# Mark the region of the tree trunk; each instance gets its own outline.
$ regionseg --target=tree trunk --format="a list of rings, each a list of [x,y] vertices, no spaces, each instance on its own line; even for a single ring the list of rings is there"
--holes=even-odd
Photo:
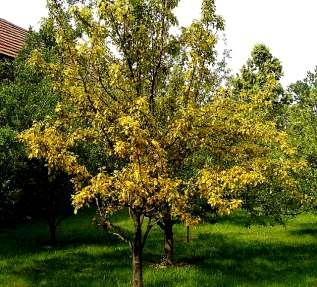
[[[142,243],[142,231],[140,222],[140,218],[136,218],[136,231],[133,245],[132,246],[133,260],[132,264],[133,272],[133,287],[143,287],[142,256],[142,248],[143,250]]]
[[[56,240],[56,224],[54,223],[50,223],[48,224],[49,226],[49,241],[52,246],[55,246],[57,241]]]
[[[49,229],[49,243],[53,246],[55,246],[57,242],[56,235],[57,224],[57,220],[56,211],[57,213],[56,206],[56,199],[54,186],[54,182],[56,179],[56,174],[52,173],[51,175],[49,172],[48,177],[48,184],[49,182],[48,189],[48,199],[46,211],[47,221]]]
[[[186,229],[186,242],[189,243],[190,243],[190,228],[187,224]]]
[[[164,228],[163,226],[164,232],[164,244],[165,260],[168,265],[173,265],[173,259],[174,247],[173,228],[173,222],[170,216],[166,216],[163,221],[164,221]]]

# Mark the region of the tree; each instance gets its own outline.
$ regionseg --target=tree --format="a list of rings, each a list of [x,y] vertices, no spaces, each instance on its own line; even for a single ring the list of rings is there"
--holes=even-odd
[[[18,186],[16,181],[17,175],[25,166],[23,148],[16,140],[17,133],[13,130],[8,127],[1,127],[0,130],[0,185],[0,226],[4,225],[8,225],[12,223],[16,217],[16,205],[21,198],[21,190]]]
[[[299,153],[308,163],[308,168],[306,172],[299,177],[300,178],[301,188],[309,195],[313,198],[312,203],[313,208],[316,208],[316,196],[317,184],[316,180],[317,154],[317,136],[316,138],[317,127],[317,68],[312,72],[308,72],[306,78],[300,81],[298,81],[290,85],[288,89],[288,93],[293,100],[292,104],[288,108],[288,118],[287,116],[288,123],[287,127],[290,138],[295,146],[297,146]]]
[[[276,126],[279,130],[287,132],[287,112],[291,99],[290,94],[285,92],[280,82],[279,82],[283,74],[283,69],[279,59],[273,56],[269,49],[264,44],[258,44],[253,49],[250,57],[242,68],[239,74],[232,78],[230,85],[234,97],[238,100],[249,100],[248,97],[241,99],[241,94],[250,93],[263,93],[267,88],[270,83],[275,82],[275,86],[272,88],[270,93],[267,93],[267,97],[261,100],[268,101],[272,103],[266,110],[266,120],[270,120],[276,123]],[[267,183],[252,189],[249,188],[240,195],[244,198],[243,207],[257,219],[261,218],[272,219],[270,222],[282,222],[285,216],[295,214],[300,210],[303,204],[294,197],[276,180],[276,177],[273,173]],[[293,173],[292,176],[295,177],[299,175]]]
[[[124,1],[120,0],[70,4],[66,1],[50,0],[49,4],[50,16],[54,24],[55,37],[61,54],[57,63],[46,63],[39,50],[33,54],[31,61],[38,69],[51,76],[55,89],[61,94],[61,99],[55,110],[56,114],[52,117],[34,124],[32,128],[22,133],[20,139],[27,144],[30,157],[43,158],[47,161],[50,174],[62,169],[72,176],[75,189],[73,204],[77,210],[90,203],[96,202],[103,226],[129,244],[132,252],[133,286],[138,287],[143,286],[142,267],[142,254],[145,243],[153,225],[163,220],[166,215],[190,224],[197,222],[200,216],[193,216],[192,208],[194,200],[201,198],[220,213],[227,213],[241,205],[240,190],[266,182],[273,172],[285,187],[294,190],[294,183],[287,172],[302,167],[294,158],[295,150],[287,144],[287,136],[276,129],[275,123],[267,119],[267,107],[272,106],[268,97],[276,87],[275,81],[270,81],[261,92],[251,93],[241,92],[241,98],[248,97],[249,101],[233,99],[230,90],[215,87],[218,77],[213,68],[215,56],[216,30],[223,27],[223,20],[215,14],[215,2],[205,0],[202,4],[202,18],[176,34],[171,34],[171,27],[179,27],[173,12],[179,1]],[[113,223],[110,215],[124,208],[128,209],[133,225],[132,233]],[[100,151],[93,168],[78,150],[88,146]],[[114,159],[117,164],[111,164],[110,158]]]
[[[251,56],[243,66],[239,74],[233,77],[231,84],[234,90],[234,93],[238,94],[242,91],[255,91],[263,89],[267,84],[267,83],[273,79],[277,82],[276,86],[272,92],[270,100],[273,102],[271,113],[273,118],[277,121],[279,128],[285,128],[285,106],[291,102],[279,81],[283,75],[283,68],[279,59],[273,56],[268,47],[263,44],[256,44],[251,52]]]
[[[17,211],[32,218],[39,218],[45,220],[47,224],[49,237],[48,242],[51,246],[55,246],[57,243],[57,228],[62,221],[73,213],[71,203],[72,185],[67,175],[63,172],[56,172],[48,177],[48,169],[46,163],[33,159],[27,161],[27,168],[25,168],[24,173],[19,175],[19,186],[22,191],[19,201],[17,203]]]
[[[282,66],[279,60],[272,55],[268,47],[263,44],[258,44],[254,46],[251,52],[251,56],[243,66],[239,74],[235,77],[233,79],[232,83],[234,87],[236,92],[238,93],[242,90],[256,90],[264,87],[271,78],[273,78],[277,81],[279,81],[283,75],[283,71]],[[277,100],[281,96],[283,92],[282,86],[278,84],[275,89],[272,95],[274,97],[273,100]]]
[[[7,225],[21,220],[27,216],[45,218],[48,224],[50,243],[55,244],[56,240],[56,226],[60,221],[71,209],[70,199],[71,191],[69,180],[65,174],[59,173],[48,177],[44,161],[28,160],[24,147],[17,139],[17,134],[32,126],[33,121],[44,119],[45,117],[53,114],[58,98],[48,78],[37,69],[28,64],[28,60],[33,49],[41,46],[43,55],[46,61],[53,62],[57,54],[55,40],[51,35],[51,23],[47,21],[42,24],[39,32],[29,31],[25,45],[15,61],[0,62],[0,183],[0,222]]]

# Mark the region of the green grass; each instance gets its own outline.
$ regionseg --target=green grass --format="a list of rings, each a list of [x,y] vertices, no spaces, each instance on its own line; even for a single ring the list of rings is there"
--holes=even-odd
[[[162,236],[159,229],[155,229],[149,238],[144,253],[145,264],[144,269],[145,287],[159,287],[170,286],[174,287],[241,286],[288,286],[317,286],[317,216],[306,214],[289,221],[286,227],[280,226],[269,227],[259,226],[245,227],[239,216],[224,219],[219,223],[211,225],[204,225],[191,229],[191,235],[192,239],[190,245],[185,242],[185,228],[180,225],[175,227],[176,241],[176,261],[184,263],[172,268],[160,268],[156,267],[162,256]],[[67,287],[72,286],[130,286],[130,252],[128,247],[110,235],[103,232],[91,224],[92,212],[87,212],[68,219],[61,226],[58,234],[60,242],[57,248],[50,249],[45,246],[46,235],[46,225],[40,223],[24,225],[12,230],[0,231],[0,286],[24,287],[33,286]],[[122,216],[117,219],[126,224],[125,220]]]

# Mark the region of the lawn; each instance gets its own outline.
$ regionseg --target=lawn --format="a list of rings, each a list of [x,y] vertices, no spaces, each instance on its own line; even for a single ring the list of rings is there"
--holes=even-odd
[[[179,267],[167,268],[159,267],[158,263],[162,257],[162,236],[159,229],[155,229],[149,238],[144,252],[145,268],[144,273],[145,287],[159,287],[170,286],[174,287],[237,286],[317,286],[317,215],[304,214],[290,220],[286,226],[278,226],[270,227],[258,226],[246,227],[240,215],[231,216],[215,224],[206,224],[191,229],[191,240],[189,244],[185,242],[186,234],[185,228],[181,225],[175,227],[176,247],[176,257]],[[58,287],[79,286],[130,286],[129,282],[131,277],[129,248],[124,244],[91,224],[92,212],[88,211],[68,219],[59,227],[59,246],[53,249],[45,245],[46,233],[46,225],[39,223],[27,224],[12,230],[0,230],[0,286],[24,287],[31,286],[54,286]],[[127,224],[125,217],[121,215],[117,220],[123,224]]]

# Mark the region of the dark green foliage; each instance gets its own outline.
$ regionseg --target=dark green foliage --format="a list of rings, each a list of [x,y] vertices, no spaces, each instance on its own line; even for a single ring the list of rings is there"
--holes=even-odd
[[[14,63],[11,61],[13,60],[5,59],[0,60],[0,82],[4,82],[13,81],[14,79]]]
[[[271,78],[279,82],[283,74],[281,62],[271,54],[270,50],[266,46],[262,44],[257,44],[253,49],[250,57],[247,62],[242,68],[239,75],[233,79],[233,83],[235,90],[240,91],[244,91],[257,90],[263,88]],[[274,96],[277,98],[284,92],[281,86],[277,86],[276,93]]]
[[[29,65],[28,60],[31,54],[34,49],[40,49],[44,56],[45,60],[53,62],[58,53],[55,48],[55,43],[51,33],[51,23],[47,20],[42,26],[38,33],[30,31],[27,36],[26,45],[14,61],[5,60],[0,62],[0,225],[7,225],[28,215],[35,215],[35,210],[47,209],[48,205],[46,201],[50,198],[49,185],[45,192],[38,187],[44,185],[43,181],[48,180],[47,173],[47,169],[42,162],[32,162],[28,160],[23,146],[18,141],[16,136],[20,132],[30,127],[35,120],[41,120],[48,116],[53,115],[55,106],[58,100],[58,96],[54,92],[48,79],[40,71]],[[28,199],[32,206],[28,209],[32,210],[31,214],[27,209],[25,203],[28,196],[33,197],[33,199]],[[33,194],[41,191],[46,194],[34,200]],[[69,200],[64,202],[69,209]],[[33,187],[30,189],[30,182],[34,181]],[[70,192],[69,187],[66,192]],[[65,183],[69,180],[64,179]],[[40,203],[42,200],[42,207]]]
[[[279,59],[273,56],[268,47],[262,44],[258,44],[252,49],[251,56],[247,61],[247,62],[242,68],[239,74],[232,78],[231,84],[235,95],[238,96],[242,92],[250,93],[251,92],[257,92],[263,90],[270,82],[274,81],[277,83],[272,93],[270,93],[271,98],[266,99],[272,101],[273,103],[272,109],[270,115],[271,118],[277,121],[278,125],[281,129],[285,129],[285,108],[290,103],[290,99],[280,83],[281,78],[283,75],[283,70],[282,65]]]
[[[17,205],[17,211],[20,212],[20,217],[26,216],[29,218],[40,218],[46,220],[49,228],[49,242],[52,244],[56,244],[56,231],[57,227],[64,218],[72,214],[73,210],[71,204],[72,185],[67,175],[61,172],[49,175],[47,167],[44,163],[37,160],[28,160],[24,173],[19,175],[19,181],[18,185],[21,191],[21,195]]]
[[[316,198],[317,186],[317,68],[315,68],[314,72],[309,72],[304,80],[295,82],[288,87],[288,92],[293,101],[292,105],[289,106],[288,113],[288,132],[292,141],[297,148],[301,156],[307,161],[308,165],[307,171],[299,177],[301,187],[307,195],[312,196],[312,207],[317,208]]]
[[[18,178],[20,171],[25,169],[26,164],[23,147],[17,142],[16,137],[17,133],[9,127],[0,127],[0,226],[4,223],[9,224],[9,219],[13,219],[15,216],[16,208],[16,204],[18,203],[21,196],[21,190],[18,186]]]

